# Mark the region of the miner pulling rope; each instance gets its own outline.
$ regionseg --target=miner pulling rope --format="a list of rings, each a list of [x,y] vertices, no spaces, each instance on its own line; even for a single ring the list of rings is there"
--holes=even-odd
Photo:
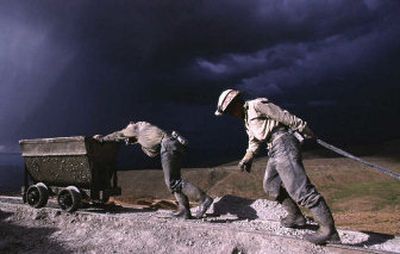
[[[270,198],[279,202],[289,214],[280,221],[284,227],[295,228],[303,227],[306,221],[298,206],[306,207],[311,211],[315,220],[320,224],[317,233],[305,235],[305,239],[316,244],[324,244],[329,242],[338,243],[340,239],[330,210],[325,200],[310,181],[306,174],[302,161],[300,142],[301,138],[315,139],[315,136],[306,122],[264,98],[260,98],[244,102],[238,90],[228,89],[221,93],[215,115],[227,114],[244,120],[245,127],[249,138],[247,151],[239,164],[240,170],[250,172],[253,159],[262,144],[267,143],[269,159],[265,173],[263,185],[265,191]]]

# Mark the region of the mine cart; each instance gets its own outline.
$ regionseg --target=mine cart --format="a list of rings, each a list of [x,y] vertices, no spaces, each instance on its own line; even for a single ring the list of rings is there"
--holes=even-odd
[[[103,204],[107,202],[110,196],[121,195],[121,189],[117,185],[116,161],[119,144],[114,142],[106,142],[102,143],[90,137],[77,136],[75,137],[67,137],[21,140],[20,143],[22,154],[25,162],[24,185],[22,189],[23,200],[33,207],[37,208],[46,206],[49,196],[57,196],[58,203],[62,209],[71,212],[76,210],[82,202],[90,204]]]

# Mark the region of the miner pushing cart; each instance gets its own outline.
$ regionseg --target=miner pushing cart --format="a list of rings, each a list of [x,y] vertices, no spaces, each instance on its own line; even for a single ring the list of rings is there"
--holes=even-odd
[[[37,139],[28,139],[19,141],[21,148],[23,157],[25,162],[24,177],[24,185],[22,189],[23,200],[33,207],[37,208],[46,206],[49,196],[57,196],[58,203],[62,209],[71,212],[79,208],[82,201],[94,204],[103,204],[107,202],[110,196],[121,195],[121,189],[118,185],[116,162],[119,144],[115,142],[111,142],[101,143],[90,137],[78,136],[74,137],[68,137]]]

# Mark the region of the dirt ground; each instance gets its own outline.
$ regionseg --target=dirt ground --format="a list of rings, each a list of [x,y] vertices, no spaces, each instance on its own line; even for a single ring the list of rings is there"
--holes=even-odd
[[[317,188],[327,200],[333,211],[337,225],[347,229],[368,231],[386,234],[393,234],[400,235],[400,182],[378,173],[360,164],[344,158],[319,158],[314,155],[306,155],[304,162],[307,173]],[[199,186],[213,196],[233,195],[251,199],[266,198],[263,189],[262,184],[267,158],[263,157],[255,161],[251,174],[243,173],[238,171],[234,162],[212,168],[190,169],[182,169],[184,178]],[[165,186],[161,170],[140,170],[136,171],[122,171],[118,173],[123,193],[117,200],[128,203],[148,202],[154,199],[173,199]],[[367,160],[400,172],[400,161],[391,157],[366,157]]]
[[[87,208],[72,214],[61,211],[57,208],[47,208],[35,209],[18,202],[12,204],[0,199],[0,253],[55,253],[59,254],[70,253],[225,253],[366,253],[400,253],[400,238],[389,235],[339,230],[343,245],[317,246],[302,240],[305,233],[309,233],[316,229],[316,225],[309,221],[309,226],[305,229],[287,229],[280,226],[279,218],[286,213],[274,202],[259,199],[254,201],[234,196],[217,197],[214,203],[207,213],[207,217],[200,220],[180,220],[170,218],[170,211],[147,206],[116,207],[105,210],[101,209]]]
[[[184,178],[199,186],[216,199],[205,219],[182,221],[170,218],[170,213],[176,206],[173,198],[165,186],[161,170],[119,171],[119,182],[123,192],[121,196],[113,198],[112,202],[118,205],[110,210],[87,208],[73,214],[66,213],[54,208],[34,209],[22,204],[20,198],[17,203],[6,202],[0,198],[0,253],[201,253],[387,253],[400,253],[400,183],[347,159],[306,156],[304,162],[308,175],[330,204],[344,246],[316,246],[302,240],[304,234],[317,229],[311,220],[307,229],[287,229],[280,226],[279,219],[286,214],[277,203],[265,199],[262,186],[262,181],[267,158],[260,158],[255,161],[251,174],[239,172],[236,167],[237,161],[212,168],[192,169],[183,169]],[[400,172],[400,160],[393,157],[366,157],[367,160]],[[197,204],[192,200],[191,204],[193,208]]]

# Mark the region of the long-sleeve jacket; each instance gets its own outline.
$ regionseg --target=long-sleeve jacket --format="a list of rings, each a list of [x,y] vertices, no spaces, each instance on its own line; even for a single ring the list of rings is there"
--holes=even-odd
[[[161,142],[166,133],[161,129],[156,126],[144,121],[137,122],[131,122],[123,129],[119,131],[114,132],[102,138],[103,141],[121,141],[129,139],[129,142],[135,143],[139,143],[144,153],[150,157],[156,157],[160,152],[160,148]]]
[[[244,106],[245,108],[245,127],[249,138],[248,147],[246,152],[255,154],[263,142],[268,142],[273,130],[281,126],[285,126],[290,129],[301,132],[306,128],[307,124],[306,122],[285,110],[274,104],[265,98],[258,98],[258,99],[247,101]]]

